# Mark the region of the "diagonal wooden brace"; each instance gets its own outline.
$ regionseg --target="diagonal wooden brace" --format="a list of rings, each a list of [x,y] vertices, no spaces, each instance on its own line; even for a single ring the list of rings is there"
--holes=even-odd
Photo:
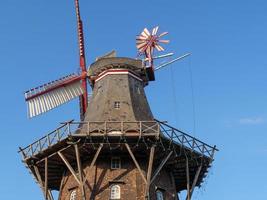
[[[156,170],[151,180],[150,184],[152,184],[153,180],[154,182],[156,178],[163,167],[170,157],[172,155],[173,151],[170,151],[168,155],[164,158],[159,166]]]
[[[42,191],[44,195],[45,200],[53,200],[52,194],[50,193],[49,192],[47,196],[46,194],[44,184],[41,177],[38,167],[35,165],[33,165],[34,170],[35,174],[35,177],[39,184]]]
[[[87,179],[88,174],[91,170],[93,166],[94,166],[97,159],[99,155],[101,150],[103,147],[103,143],[101,143],[98,148],[96,154],[94,156],[93,160],[92,160],[89,168],[86,174],[85,175],[85,179],[83,181],[83,185],[84,185]]]
[[[189,199],[191,199],[192,195],[194,191],[194,189],[197,183],[198,179],[199,176],[203,165],[202,166],[202,162],[200,166],[199,166],[194,178],[193,183],[191,187],[189,195]],[[188,197],[186,198],[187,200],[188,198]]]
[[[138,170],[141,176],[145,183],[146,185],[147,183],[147,179],[146,179],[144,174],[141,169],[136,159],[135,158],[135,157],[132,152],[128,144],[125,144],[126,147],[130,155]]]
[[[57,151],[57,153],[65,164],[75,179],[80,186],[82,183],[78,177],[77,176],[74,170],[63,154],[59,151],[58,153]]]

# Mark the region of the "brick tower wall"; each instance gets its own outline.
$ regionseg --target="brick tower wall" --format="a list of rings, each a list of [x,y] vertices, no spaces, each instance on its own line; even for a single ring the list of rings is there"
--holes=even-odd
[[[133,162],[130,157],[121,157],[121,169],[111,169],[111,157],[99,157],[98,161],[97,161],[95,166],[89,171],[89,162],[83,165],[84,173],[87,174],[85,187],[86,199],[103,200],[110,200],[110,189],[113,184],[119,185],[121,189],[121,200],[145,200],[145,184],[138,170]],[[177,200],[175,186],[173,179],[170,174],[167,170],[163,169],[150,188],[150,196],[151,200],[156,200],[156,190],[160,189],[164,191],[164,195],[166,200]],[[77,200],[82,200],[81,195],[81,191],[77,182],[73,176],[69,173],[67,173],[62,180],[62,186],[60,200],[69,200],[72,191],[75,190],[77,191]],[[138,161],[144,173],[147,168],[147,159],[138,159]]]

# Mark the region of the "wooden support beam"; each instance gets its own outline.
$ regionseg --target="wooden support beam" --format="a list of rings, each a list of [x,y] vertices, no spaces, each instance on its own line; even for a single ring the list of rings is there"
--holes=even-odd
[[[83,182],[83,174],[81,162],[79,148],[78,150],[78,145],[76,144],[74,144],[76,158],[77,162],[79,177],[80,183],[81,181],[80,188],[82,192],[82,199],[84,200],[86,199],[85,194],[85,192]]]
[[[176,185],[174,175],[172,171],[170,171],[169,174],[171,178],[171,182],[172,186],[176,188]],[[174,193],[176,194],[172,194],[177,196],[173,199],[175,200],[179,200],[179,196],[178,193]],[[176,192],[176,189],[175,190]]]
[[[155,148],[155,146],[153,145],[150,150],[149,162],[148,166],[147,175],[147,180],[146,191],[146,195],[145,195],[147,199],[150,199],[149,191],[150,187],[150,183],[152,170],[154,158]]]
[[[53,194],[52,193],[50,189],[48,191],[48,195],[50,200],[54,200]]]
[[[156,170],[151,180],[150,184],[152,184],[152,183],[156,178],[163,167],[170,157],[172,155],[173,151],[170,151],[168,155],[164,158],[159,166]]]
[[[147,184],[147,181],[138,163],[129,146],[126,142],[125,145],[129,153],[137,168],[138,169],[141,176],[146,184]]]
[[[186,173],[187,187],[187,199],[185,200],[190,200],[191,199],[190,194],[190,180],[189,169],[189,165],[187,155],[186,157]]]
[[[74,170],[63,154],[59,151],[58,153],[57,151],[57,153],[65,164],[75,179],[79,185],[82,184],[78,177],[77,176]]]
[[[45,195],[45,199],[47,199],[48,193],[48,159],[46,156],[45,161],[45,180],[44,187]]]
[[[101,143],[98,148],[96,154],[94,156],[93,160],[92,160],[89,168],[85,175],[85,179],[83,181],[83,185],[84,185],[87,179],[88,174],[91,170],[93,166],[94,166],[97,159],[99,155],[101,150],[103,147],[103,143]]]
[[[60,186],[58,197],[58,200],[60,200],[62,192],[63,184],[64,186],[66,178],[65,174],[66,176],[66,172],[64,169],[64,172],[63,172],[61,181]]]
[[[43,181],[42,180],[38,167],[35,165],[33,165],[34,171],[36,176],[35,177],[40,186],[41,189],[44,195],[45,200],[52,200],[52,199],[51,195],[48,195],[48,198],[46,195]]]
[[[55,152],[46,157],[49,158],[53,157],[53,156],[57,155],[57,152]],[[61,152],[71,147],[73,145],[68,145],[68,146],[60,150]],[[36,164],[38,164],[44,162],[45,158],[43,159],[42,159],[36,162]],[[52,162],[51,159],[50,160],[50,164]],[[55,162],[55,164],[56,164],[56,163]]]
[[[40,186],[42,191],[43,191],[45,200],[46,198],[44,188],[42,179],[38,168],[36,165],[33,165],[34,170],[36,177],[35,175],[37,182],[38,182]]]
[[[200,174],[202,167],[202,162],[200,166],[199,166],[194,178],[193,183],[190,190],[190,194],[188,195],[190,195],[190,199],[191,199],[193,192],[198,180],[198,178]]]

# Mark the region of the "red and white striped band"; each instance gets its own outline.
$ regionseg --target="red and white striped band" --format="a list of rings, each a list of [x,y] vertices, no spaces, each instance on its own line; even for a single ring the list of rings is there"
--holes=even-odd
[[[100,80],[106,76],[109,75],[118,75],[127,74],[136,79],[140,81],[144,81],[142,79],[128,70],[122,69],[108,69],[110,70],[105,70],[105,71],[99,74],[95,80],[95,82],[99,81]]]

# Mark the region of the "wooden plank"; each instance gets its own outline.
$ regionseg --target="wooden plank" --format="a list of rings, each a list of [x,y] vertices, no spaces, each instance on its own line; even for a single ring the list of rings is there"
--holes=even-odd
[[[173,151],[170,151],[169,153],[163,160],[159,166],[156,170],[154,175],[153,176],[151,180],[151,183],[150,184],[154,181],[161,170],[170,157],[172,155]]]
[[[150,150],[149,163],[147,173],[147,179],[146,192],[146,196],[149,200],[150,198],[149,191],[150,187],[150,183],[152,171],[154,156],[155,150],[155,146],[153,145]]]
[[[74,170],[63,154],[59,151],[58,153],[57,151],[57,153],[65,164],[73,176],[77,182],[78,184],[82,184],[76,174]]]
[[[85,192],[83,182],[82,167],[81,163],[80,154],[78,147],[78,145],[76,144],[74,145],[76,158],[77,162],[79,177],[80,183],[81,181],[80,188],[82,192],[82,199],[85,200],[86,196],[85,198]]]
[[[147,184],[147,181],[138,163],[136,159],[135,158],[135,157],[132,152],[128,144],[125,144],[126,147],[129,153],[137,168],[141,176],[146,184]]]
[[[96,154],[95,154],[93,159],[88,170],[85,175],[85,179],[83,181],[83,185],[84,185],[87,179],[88,174],[91,170],[93,166],[94,166],[97,159],[99,155],[102,148],[103,148],[103,144],[102,142],[99,146],[97,151]]]

